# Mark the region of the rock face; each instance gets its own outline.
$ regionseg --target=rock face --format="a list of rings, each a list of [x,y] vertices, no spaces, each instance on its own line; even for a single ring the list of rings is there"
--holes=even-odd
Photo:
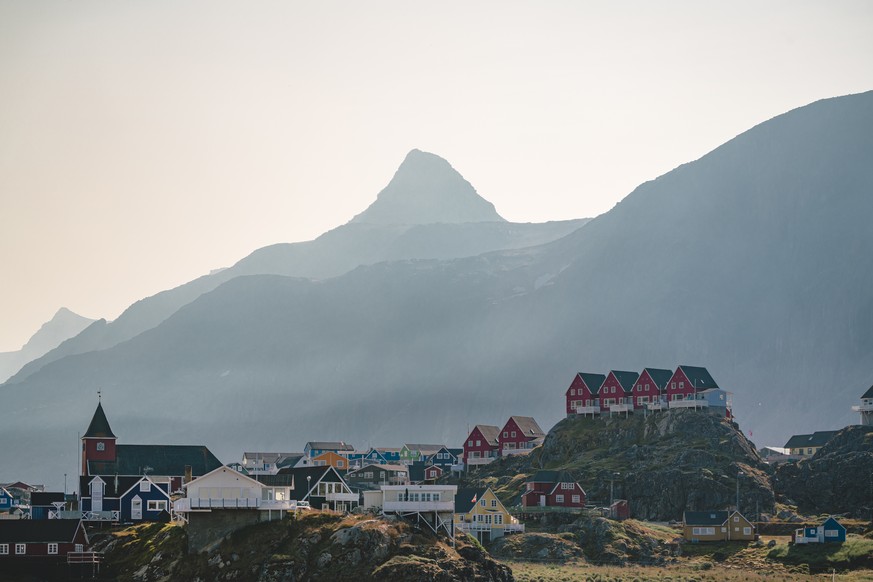
[[[144,582],[163,580],[219,581],[224,580],[275,582],[362,580],[454,581],[508,582],[514,579],[509,568],[493,560],[482,549],[459,539],[455,550],[444,540],[421,532],[404,522],[314,513],[297,519],[258,524],[239,531],[208,553],[187,556],[184,530],[181,526],[163,525],[137,526],[117,535],[109,534],[96,542],[96,550],[106,552],[103,574],[122,581],[133,580]]]
[[[522,465],[512,470],[532,473],[539,468],[568,469],[587,492],[589,502],[604,506],[609,504],[611,481],[613,489],[612,498],[629,500],[632,517],[651,520],[680,520],[684,510],[726,509],[735,506],[738,472],[743,473],[739,483],[741,512],[753,515],[757,509],[762,512],[769,511],[774,507],[774,496],[765,465],[752,444],[733,423],[714,413],[679,409],[643,416],[564,419],[549,432],[541,449],[534,451]],[[516,479],[517,496],[507,501],[519,504],[523,480]],[[501,471],[501,465],[495,464],[492,471]]]
[[[873,473],[873,426],[851,426],[842,430],[810,459],[779,465],[774,476],[774,487],[778,495],[796,503],[800,511],[806,513],[852,513],[859,517],[869,517],[872,503],[870,477]]]

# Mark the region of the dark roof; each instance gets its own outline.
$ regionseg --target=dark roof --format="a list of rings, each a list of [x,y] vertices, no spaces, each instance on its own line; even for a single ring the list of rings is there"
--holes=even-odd
[[[361,477],[363,472],[370,471],[384,471],[390,473],[396,473],[400,472],[409,473],[409,466],[394,464],[378,464],[372,463],[353,470],[347,474],[357,477]]]
[[[666,389],[670,379],[673,374],[672,370],[649,368],[645,368],[645,370],[649,375],[657,387],[662,390]]]
[[[551,470],[541,470],[536,472],[529,482],[536,483],[548,483],[552,484],[563,483],[575,483],[576,481],[569,472],[565,471]]]
[[[545,434],[533,418],[524,416],[513,416],[509,419],[515,421],[515,423],[525,436],[530,437],[543,437]]]
[[[683,520],[686,525],[697,526],[711,526],[722,525],[728,518],[728,511],[685,511],[683,515]]]
[[[474,429],[478,429],[482,436],[486,441],[489,444],[493,446],[498,446],[498,437],[500,432],[500,428],[496,426],[488,425],[483,425],[479,424],[474,427]]]
[[[716,388],[720,388],[706,369],[707,368],[682,365],[678,367],[681,369],[696,391]]]
[[[605,380],[607,376],[601,374],[585,373],[580,372],[579,375],[592,393],[596,394]]]
[[[306,446],[311,450],[314,449],[316,450],[353,451],[355,450],[353,446],[342,441],[337,442],[315,441],[306,442]]]
[[[872,386],[860,397],[863,398],[873,398],[873,386]]]
[[[292,453],[278,459],[276,463],[277,468],[293,467],[298,462],[306,455],[302,453]]]
[[[426,467],[425,463],[421,462],[415,462],[408,466],[408,474],[410,481],[414,483],[424,481],[425,477],[425,473],[424,472]]]
[[[103,409],[100,401],[98,405],[86,432],[82,438],[116,438],[111,429]]]
[[[326,482],[345,482],[334,468],[329,466],[313,466],[311,467],[289,468],[281,469],[276,475],[292,476],[293,481],[293,485],[290,492],[290,500],[301,500],[307,495],[309,488],[313,488],[323,477]],[[310,477],[309,481],[306,477]]]
[[[32,520],[4,519],[0,521],[0,543],[40,543],[47,542],[68,543],[73,542],[81,520],[73,519]]]
[[[294,487],[294,474],[287,474],[263,475],[249,475],[249,477],[265,485],[275,487]]]
[[[463,448],[449,448],[447,449],[449,453],[456,457],[461,457],[463,454]]]
[[[446,448],[446,446],[442,444],[405,444],[406,448],[411,451],[417,451],[421,454],[429,454],[437,452],[443,448]]]
[[[89,475],[132,475],[185,476],[185,466],[191,466],[193,476],[198,477],[206,474],[222,465],[206,446],[198,445],[117,445],[116,450],[116,462],[89,461],[88,465]]]
[[[63,492],[33,492],[31,495],[31,506],[51,506],[52,503],[65,501]]]
[[[487,488],[461,488],[457,490],[455,497],[455,513],[468,513],[487,491]]]
[[[616,378],[626,393],[631,393],[634,384],[639,377],[639,374],[635,372],[619,371],[612,370],[611,372]]]
[[[104,497],[108,498],[119,497],[140,481],[143,476],[126,476],[104,475],[99,475],[105,484],[104,493]],[[97,475],[80,476],[80,494],[86,497],[90,495],[89,484]],[[162,486],[159,482],[157,485]]]
[[[833,438],[839,431],[818,431],[811,434],[793,435],[784,446],[784,448],[819,447],[823,446]]]

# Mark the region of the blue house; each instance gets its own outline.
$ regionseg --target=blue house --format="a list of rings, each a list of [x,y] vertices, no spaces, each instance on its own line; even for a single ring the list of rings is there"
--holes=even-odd
[[[796,544],[819,543],[842,543],[846,541],[846,529],[832,516],[823,521],[822,525],[802,528],[795,530],[794,541]]]
[[[169,509],[171,505],[170,500],[169,481],[162,482],[155,482],[144,475],[120,496],[120,518],[121,522],[154,521],[169,520]]]
[[[14,497],[4,488],[0,488],[0,513],[6,512],[10,511],[13,505],[13,501]]]
[[[451,449],[444,446],[435,453],[427,457],[424,461],[428,464],[435,465],[445,469],[449,468],[460,463],[463,453],[463,449]]]
[[[61,492],[33,492],[31,495],[31,519],[37,520],[50,519],[50,514],[65,507],[65,494]]]

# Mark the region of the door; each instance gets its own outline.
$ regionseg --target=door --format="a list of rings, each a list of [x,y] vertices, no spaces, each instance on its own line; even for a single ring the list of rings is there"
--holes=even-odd
[[[92,482],[92,499],[91,510],[97,512],[103,511],[103,501],[104,485],[101,481]]]
[[[546,505],[546,496],[544,495],[540,495],[540,501],[539,505],[545,507]]]
[[[132,499],[131,504],[131,520],[142,520],[142,502],[141,498],[137,495]]]

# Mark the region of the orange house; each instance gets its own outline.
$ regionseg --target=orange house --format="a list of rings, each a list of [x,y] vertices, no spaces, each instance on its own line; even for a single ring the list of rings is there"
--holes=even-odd
[[[347,471],[349,468],[349,462],[347,458],[336,453],[329,451],[313,458],[311,462],[311,466],[330,466],[341,471]]]

